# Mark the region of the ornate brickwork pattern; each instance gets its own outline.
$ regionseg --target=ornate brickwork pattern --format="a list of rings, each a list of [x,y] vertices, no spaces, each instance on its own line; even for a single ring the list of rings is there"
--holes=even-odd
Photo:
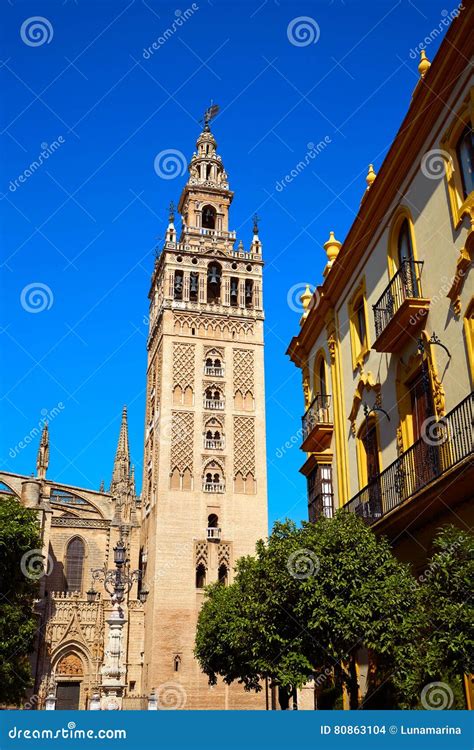
[[[233,349],[233,383],[234,397],[237,391],[243,394],[249,392],[254,393],[254,379],[255,359],[253,350],[243,349]]]
[[[231,552],[231,545],[227,543],[220,543],[218,547],[218,564],[219,566],[223,564],[229,569],[230,568]]]
[[[190,314],[175,314],[175,320],[174,331],[179,334],[186,333],[193,328],[201,335],[209,336],[213,338],[218,337],[224,338],[226,336],[230,337],[233,334],[237,336],[253,337],[255,329],[254,322],[245,320],[230,320],[218,318],[210,318],[198,313],[196,315]]]
[[[204,541],[200,541],[195,543],[195,566],[196,568],[199,564],[203,564],[207,570],[208,564],[208,543]]]
[[[174,343],[173,347],[173,387],[180,386],[183,390],[188,386],[194,389],[195,355],[195,344]]]
[[[243,416],[234,416],[234,478],[239,472],[244,477],[251,473],[255,478],[255,421],[253,417]]]
[[[193,446],[194,424],[194,412],[188,412],[172,411],[171,432],[171,471],[177,468],[181,475],[187,468],[192,474],[193,470]]]

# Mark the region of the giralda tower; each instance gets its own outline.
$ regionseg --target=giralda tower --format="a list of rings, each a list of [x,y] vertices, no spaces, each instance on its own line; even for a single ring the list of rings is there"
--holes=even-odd
[[[142,563],[149,594],[145,609],[144,686],[147,693],[154,689],[160,706],[190,709],[248,709],[264,707],[264,696],[246,693],[240,685],[209,687],[193,655],[196,624],[206,584],[219,580],[224,584],[231,582],[236,559],[254,552],[256,540],[267,536],[262,277],[262,247],[255,218],[251,245],[247,251],[229,228],[229,210],[233,195],[207,116],[189,166],[189,177],[178,203],[182,229],[178,238],[172,209],[165,241],[152,276],[150,294],[143,499]]]

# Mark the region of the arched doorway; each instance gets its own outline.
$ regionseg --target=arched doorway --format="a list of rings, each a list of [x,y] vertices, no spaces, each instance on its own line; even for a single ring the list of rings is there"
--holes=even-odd
[[[84,677],[84,669],[82,660],[75,652],[69,652],[60,658],[55,669],[55,676],[57,685],[56,692],[56,710],[79,710],[81,702],[81,687]]]

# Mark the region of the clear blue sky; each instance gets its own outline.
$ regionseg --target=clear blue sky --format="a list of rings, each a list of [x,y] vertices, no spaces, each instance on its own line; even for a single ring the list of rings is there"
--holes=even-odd
[[[165,233],[168,201],[178,199],[185,177],[163,180],[154,171],[154,157],[164,149],[177,149],[190,158],[199,129],[197,122],[211,98],[222,107],[213,127],[235,195],[230,224],[249,247],[254,210],[260,214],[265,262],[267,439],[270,520],[289,515],[297,520],[307,517],[305,483],[298,470],[305,458],[296,442],[279,457],[279,449],[297,435],[302,410],[301,375],[284,354],[300,316],[287,302],[288,291],[295,285],[320,283],[325,256],[322,246],[331,228],[343,240],[359,206],[369,161],[379,166],[407,108],[417,77],[417,62],[410,53],[456,5],[441,0],[281,2],[227,2],[200,0],[162,46],[147,58],[143,54],[192,4],[186,0],[179,6],[148,0],[38,0],[34,3],[10,0],[3,2],[1,70],[2,225],[1,348],[1,469],[22,473],[34,471],[37,442],[15,452],[15,447],[47,412],[62,402],[64,407],[51,423],[50,478],[97,489],[103,477],[108,487],[123,402],[129,406],[131,452],[141,486],[148,292],[155,247]],[[275,186],[307,155],[308,145],[326,138],[326,147],[293,182],[278,190]],[[299,16],[307,16],[316,43],[296,45],[288,40],[288,24]],[[28,312],[28,286],[39,282],[51,290],[48,308],[38,313]],[[60,145],[30,177],[17,181],[47,143]],[[46,19],[39,37],[20,33],[23,22],[36,15]],[[439,44],[439,39],[427,48],[431,59]]]

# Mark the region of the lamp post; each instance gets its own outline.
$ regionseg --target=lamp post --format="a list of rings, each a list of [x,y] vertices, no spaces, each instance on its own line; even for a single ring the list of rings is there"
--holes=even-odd
[[[93,586],[96,581],[100,581],[111,598],[112,610],[106,621],[109,626],[108,640],[105,652],[104,663],[101,670],[102,678],[102,685],[105,695],[105,709],[110,710],[116,710],[121,708],[121,699],[125,682],[125,668],[121,663],[123,627],[126,622],[126,615],[121,605],[134,583],[141,579],[141,572],[137,570],[130,571],[128,564],[127,551],[124,543],[121,538],[113,549],[115,567],[111,569],[104,567],[91,570],[92,581],[91,587],[87,592],[87,599],[89,603],[95,603],[98,593]],[[139,599],[143,604],[149,592],[142,588],[139,593]]]

